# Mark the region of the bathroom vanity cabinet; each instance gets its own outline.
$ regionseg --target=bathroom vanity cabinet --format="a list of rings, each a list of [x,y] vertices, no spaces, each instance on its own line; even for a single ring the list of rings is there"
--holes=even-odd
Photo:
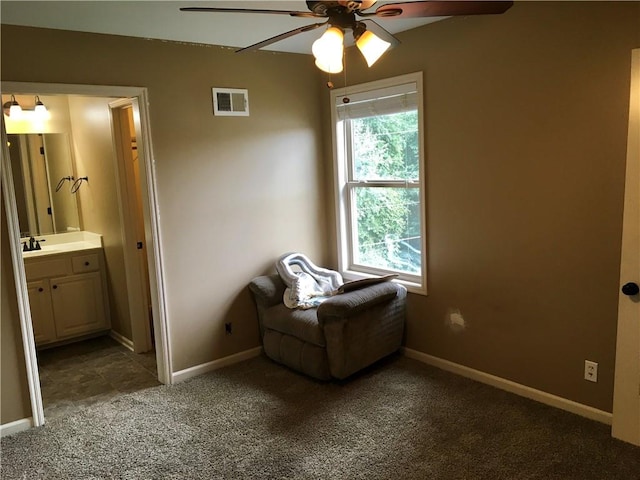
[[[106,276],[102,248],[91,249],[43,255],[24,258],[25,269],[35,341],[37,346],[58,342],[110,329],[110,320],[106,287]]]

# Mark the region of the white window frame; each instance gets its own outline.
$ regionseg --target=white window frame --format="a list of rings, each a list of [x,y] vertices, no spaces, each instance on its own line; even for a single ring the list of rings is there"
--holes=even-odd
[[[381,90],[390,90],[406,84],[415,84],[417,95],[419,158],[419,185],[421,242],[421,273],[417,275],[401,275],[396,281],[405,285],[410,292],[427,295],[426,188],[425,171],[423,77],[422,72],[416,72],[395,77],[332,90],[330,96],[331,105],[332,137],[334,164],[334,179],[336,214],[336,224],[338,267],[347,281],[398,272],[380,268],[375,268],[354,264],[352,252],[354,230],[351,226],[351,209],[348,192],[349,172],[349,163],[341,146],[350,138],[339,126],[339,120],[336,105],[343,97],[356,98],[374,98],[379,95]],[[376,182],[376,186],[389,187],[405,185],[404,181],[390,182]]]

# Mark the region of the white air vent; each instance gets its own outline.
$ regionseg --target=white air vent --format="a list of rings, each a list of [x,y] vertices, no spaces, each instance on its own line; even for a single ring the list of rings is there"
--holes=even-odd
[[[248,90],[244,89],[216,88],[212,88],[214,116],[249,116]]]

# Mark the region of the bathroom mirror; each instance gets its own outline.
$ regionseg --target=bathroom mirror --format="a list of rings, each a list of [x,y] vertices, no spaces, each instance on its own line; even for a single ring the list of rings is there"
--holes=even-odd
[[[21,237],[35,236],[81,230],[76,193],[71,193],[74,175],[72,157],[69,139],[67,133],[57,133],[53,134],[7,134],[9,147]]]

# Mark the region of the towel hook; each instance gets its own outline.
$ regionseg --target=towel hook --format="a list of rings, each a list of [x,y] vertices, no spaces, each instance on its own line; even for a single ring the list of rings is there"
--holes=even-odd
[[[73,184],[71,188],[71,193],[76,193],[79,189],[82,184],[83,180],[84,181],[88,182],[88,176],[84,176],[86,177],[79,177]]]
[[[62,187],[66,181],[73,181],[75,177],[71,176],[66,176],[68,177],[62,177],[58,183],[55,189],[55,192],[58,192]]]

